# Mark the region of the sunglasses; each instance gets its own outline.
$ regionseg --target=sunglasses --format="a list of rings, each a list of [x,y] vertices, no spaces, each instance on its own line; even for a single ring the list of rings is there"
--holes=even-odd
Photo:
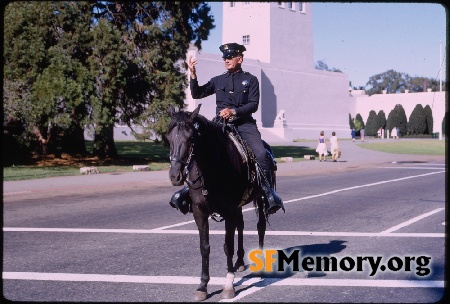
[[[227,55],[227,56],[222,58],[224,62],[225,61],[228,59],[230,60],[237,57],[240,57],[240,55]]]

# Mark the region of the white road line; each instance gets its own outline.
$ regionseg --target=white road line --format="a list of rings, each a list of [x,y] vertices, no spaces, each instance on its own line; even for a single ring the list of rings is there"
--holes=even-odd
[[[197,234],[198,230],[166,230],[168,229],[194,223],[194,220],[191,220],[175,224],[147,230],[143,229],[111,229],[55,228],[32,228],[10,227],[4,227],[2,231],[29,232],[66,232],[89,233],[131,233],[154,234],[160,234],[164,233],[169,234]],[[346,232],[312,232],[290,231],[267,231],[266,235],[283,235],[338,236],[352,236],[379,237],[383,236],[396,237],[443,237],[444,233],[398,233],[394,234],[390,233],[402,227],[398,225],[380,233],[368,233]],[[446,171],[439,171],[424,174],[411,176],[395,179],[362,185],[339,189],[315,195],[285,201],[284,204],[328,195],[346,191],[388,183],[400,181],[442,173]],[[420,218],[415,218],[399,225],[407,225],[415,221],[422,219]],[[256,235],[257,231],[244,231],[245,234]],[[224,234],[224,232],[211,230],[210,234]],[[243,209],[243,212],[254,210],[254,208]],[[443,210],[443,207],[434,211],[434,213]]]
[[[409,225],[425,218],[441,211],[445,209],[446,208],[438,208],[436,209],[421,215],[415,217],[409,220],[397,225],[390,228],[381,232],[382,234],[385,233],[390,233],[394,231],[398,230]]]
[[[391,288],[444,288],[444,281],[430,281],[408,280],[366,280],[344,279],[312,279],[292,278],[276,279],[266,278],[257,283],[257,286],[253,286],[241,292],[238,292],[234,298],[230,299],[224,299],[218,302],[234,302],[253,293],[257,292],[270,285],[271,286],[329,286],[336,287],[334,286],[349,287],[368,287]]]
[[[3,195],[5,196],[18,194],[29,193],[32,191],[17,191],[13,192],[4,192]]]
[[[379,287],[396,288],[400,287],[407,288],[444,288],[444,281],[437,280],[433,281],[429,280],[380,280],[372,279],[368,280],[350,279],[328,279],[306,278],[254,278],[248,279],[244,278],[235,278],[234,286],[250,286],[256,284],[262,287],[271,286],[334,286],[369,287]],[[125,283],[164,284],[173,284],[198,285],[200,277],[180,276],[149,276],[127,275],[89,274],[63,273],[18,272],[2,272],[3,279],[16,280],[62,281],[83,282],[102,282]],[[212,277],[208,285],[224,285],[226,281],[225,277]]]
[[[112,233],[135,234],[170,234],[193,235],[198,235],[198,229],[186,230],[173,230],[153,229],[149,230],[141,229],[109,229],[67,228],[45,228],[23,227],[4,227],[3,232],[35,232],[78,233]],[[412,237],[435,238],[440,238],[445,237],[445,233],[388,233],[384,231],[380,233],[374,232],[326,232],[304,231],[266,231],[266,235],[277,236],[305,236],[328,237],[334,237],[338,236],[347,237]],[[222,230],[210,230],[210,235],[224,235],[226,231]],[[258,231],[245,230],[244,235],[257,235]]]
[[[433,166],[440,167],[444,167],[447,165],[444,163],[422,163],[406,162],[401,163],[397,162],[391,162],[398,165],[408,164],[418,166]]]
[[[433,167],[409,167],[397,166],[395,167],[383,167],[381,168],[394,169],[408,169],[425,170],[435,170],[439,168]]]
[[[284,204],[303,200],[319,197],[337,193],[345,191],[353,190],[366,187],[370,187],[382,184],[401,181],[410,179],[414,178],[427,176],[441,173],[445,173],[445,171],[436,171],[438,172],[434,172],[423,174],[411,176],[395,179],[383,181],[367,184],[356,186],[345,188],[340,189],[327,192],[321,194],[313,195],[301,198],[294,199],[286,201],[284,201]]]

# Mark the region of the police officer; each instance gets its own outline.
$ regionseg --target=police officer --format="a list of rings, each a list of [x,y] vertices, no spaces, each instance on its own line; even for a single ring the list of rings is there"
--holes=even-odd
[[[206,84],[199,86],[197,78],[195,65],[197,64],[197,59],[189,58],[188,66],[190,73],[190,88],[193,99],[200,99],[216,93],[216,114],[220,117],[231,121],[236,127],[241,136],[245,140],[252,150],[258,162],[263,170],[265,178],[269,183],[268,187],[263,181],[262,188],[266,199],[265,206],[266,214],[273,214],[281,208],[285,210],[281,198],[275,193],[270,169],[271,164],[268,158],[255,120],[251,115],[258,110],[260,92],[258,79],[248,72],[244,72],[241,67],[244,56],[243,52],[247,49],[244,46],[236,43],[230,43],[219,46],[219,48],[223,55],[224,64],[227,71],[221,75],[213,77]],[[183,213],[187,213],[185,205],[189,204],[188,188],[186,187],[175,193],[171,201],[171,205],[180,209]]]

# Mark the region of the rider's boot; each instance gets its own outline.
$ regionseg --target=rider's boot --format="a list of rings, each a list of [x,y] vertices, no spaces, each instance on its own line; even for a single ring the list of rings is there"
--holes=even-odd
[[[272,172],[269,170],[263,170],[265,179],[268,181],[269,185],[267,185],[263,180],[262,185],[263,194],[265,197],[265,213],[270,215],[278,211],[281,208],[285,213],[285,210],[284,205],[282,200],[276,193],[274,189],[274,182],[272,178]]]
[[[192,202],[190,197],[189,194],[189,187],[185,185],[182,189],[174,193],[169,203],[172,207],[177,209],[181,211],[183,214],[187,214],[190,210]]]

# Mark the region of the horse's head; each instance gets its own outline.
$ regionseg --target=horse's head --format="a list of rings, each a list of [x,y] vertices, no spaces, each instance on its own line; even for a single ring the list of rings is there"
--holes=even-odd
[[[183,184],[186,179],[187,169],[193,155],[195,130],[194,123],[194,118],[198,115],[201,104],[191,113],[182,111],[176,112],[173,106],[169,105],[168,113],[171,119],[166,136],[170,146],[170,163],[169,176],[173,186],[179,186]]]

